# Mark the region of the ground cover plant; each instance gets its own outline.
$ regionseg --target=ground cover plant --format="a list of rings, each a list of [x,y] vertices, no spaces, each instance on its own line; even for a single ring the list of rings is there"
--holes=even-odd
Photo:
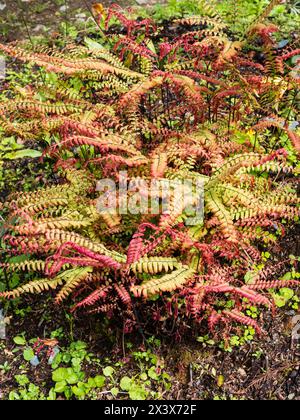
[[[244,19],[239,18],[243,2],[235,2],[231,17],[223,18],[225,5],[210,5],[205,2],[170,4],[168,9],[157,7],[148,12],[126,11],[115,5],[106,9],[99,4],[92,9],[97,28],[80,36],[51,39],[37,44],[34,40],[0,44],[0,49],[11,67],[18,65],[27,76],[11,84],[8,76],[1,89],[0,114],[2,160],[38,157],[47,170],[35,181],[45,186],[5,194],[1,207],[2,228],[1,232],[3,289],[0,295],[6,308],[26,295],[37,295],[40,302],[52,296],[59,311],[67,303],[70,314],[79,317],[97,314],[122,325],[123,334],[140,333],[150,322],[153,334],[163,333],[181,341],[189,333],[203,345],[219,342],[226,351],[265,334],[264,316],[285,305],[298,309],[299,257],[291,251],[279,252],[280,244],[297,228],[299,217],[298,187],[300,142],[299,125],[299,39],[293,35],[282,43],[281,30],[274,20],[281,1],[257,2],[257,8]],[[86,380],[79,369],[57,366],[53,380],[56,384],[48,398],[63,392],[66,398],[86,397],[103,386],[110,371]],[[122,379],[121,390],[137,398],[159,398],[146,382],[148,377]],[[13,400],[31,394],[45,398],[25,377],[17,377],[24,394],[10,394]],[[169,377],[151,370],[166,390]],[[120,390],[112,380],[111,394],[117,396]],[[224,381],[220,375],[216,380],[221,388]],[[30,361],[36,356],[29,349]]]

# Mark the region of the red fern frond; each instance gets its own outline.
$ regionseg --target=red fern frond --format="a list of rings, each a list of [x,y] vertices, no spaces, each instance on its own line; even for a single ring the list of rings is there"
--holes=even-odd
[[[141,257],[145,255],[144,250],[144,236],[147,229],[157,229],[155,226],[147,223],[146,223],[139,225],[138,231],[134,234],[132,239],[129,245],[127,253],[127,263],[128,265],[133,264],[133,263],[138,261]]]
[[[162,153],[158,155],[155,155],[152,161],[151,166],[151,174],[153,178],[161,178],[163,177],[167,167],[168,161],[168,157],[167,153]]]
[[[232,319],[237,322],[241,324],[253,327],[260,336],[262,332],[262,331],[260,327],[257,322],[253,319],[244,315],[244,314],[236,310],[230,310],[232,311],[226,310],[221,313],[226,317]]]
[[[118,295],[123,303],[124,304],[128,306],[130,306],[132,302],[131,299],[131,297],[129,293],[126,289],[124,285],[115,285],[114,287]]]
[[[98,314],[103,313],[110,314],[115,310],[117,309],[117,304],[104,304],[92,310],[90,310],[86,313],[93,315],[94,314]]]
[[[213,311],[210,315],[208,319],[209,330],[213,333],[217,324],[221,321],[222,317],[223,316],[219,313],[215,311]]]
[[[72,313],[73,312],[80,308],[86,308],[86,307],[95,305],[99,300],[104,299],[107,295],[107,294],[110,289],[110,287],[103,286],[96,290],[87,297],[80,302],[75,305],[72,309]]]
[[[251,284],[247,285],[247,288],[251,290],[266,290],[275,289],[293,286],[300,286],[300,281],[294,280],[276,280],[264,281],[260,280],[262,281],[258,281],[253,284]]]
[[[115,45],[114,49],[116,52],[121,45],[122,47],[120,54],[120,58],[123,59],[124,57],[124,53],[130,51],[134,54],[143,57],[150,59],[156,56],[153,52],[146,47],[142,45],[139,44],[130,38],[128,37],[122,37]]]
[[[50,257],[47,264],[46,269],[46,275],[52,276],[56,274],[61,268],[61,267],[67,263],[71,263],[75,265],[90,266],[100,266],[109,268],[117,270],[121,268],[121,264],[114,260],[110,257],[103,255],[97,254],[93,252],[88,249],[71,242],[67,242],[61,246],[54,256]],[[78,253],[78,254],[88,258],[86,262],[83,258],[67,258],[62,255],[73,251]]]

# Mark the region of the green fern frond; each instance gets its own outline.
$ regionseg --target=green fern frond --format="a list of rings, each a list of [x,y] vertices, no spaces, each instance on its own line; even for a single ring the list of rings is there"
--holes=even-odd
[[[163,271],[168,272],[175,269],[180,265],[176,258],[153,257],[146,257],[131,265],[130,269],[136,274],[140,273],[141,274],[145,273],[154,275]]]
[[[27,293],[32,294],[38,294],[42,293],[46,291],[53,290],[60,286],[64,283],[62,278],[56,278],[54,279],[45,279],[35,280],[17,288],[11,291],[5,292],[0,293],[0,297],[14,299],[22,295]]]
[[[43,260],[27,260],[29,261],[24,261],[20,263],[2,263],[1,262],[0,267],[5,269],[6,270],[11,272],[20,271],[44,272],[46,266],[46,262]]]
[[[146,298],[162,292],[171,292],[181,288],[189,282],[195,275],[195,271],[187,266],[183,266],[177,270],[160,278],[153,279],[145,282],[139,286],[132,286],[131,290],[135,296],[139,297],[142,296]]]
[[[93,268],[89,267],[85,267],[81,268],[76,268],[68,271],[64,271],[61,275],[57,276],[56,280],[59,278],[66,282],[65,284],[58,294],[55,299],[56,303],[60,304],[63,300],[67,299],[70,294],[82,283],[86,280],[93,271]]]
[[[221,199],[218,196],[215,191],[209,191],[206,197],[206,205],[207,209],[213,213],[217,218],[219,222],[221,230],[226,238],[227,239],[232,242],[238,242],[237,230],[235,229],[232,216],[222,203]]]

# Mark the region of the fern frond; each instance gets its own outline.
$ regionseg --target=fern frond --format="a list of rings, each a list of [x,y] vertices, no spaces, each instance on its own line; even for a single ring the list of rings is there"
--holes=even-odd
[[[300,285],[300,281],[296,280],[275,280],[265,281],[261,280],[254,283],[256,284],[251,284],[247,285],[247,288],[255,291],[259,290],[261,291],[266,290],[283,288],[288,287],[294,287],[292,286],[299,287]]]
[[[153,275],[159,273],[163,271],[168,272],[175,269],[180,265],[176,259],[176,258],[153,257],[145,257],[140,260],[130,265],[130,269],[136,274],[140,273],[141,274],[145,273]]]
[[[132,304],[131,297],[129,293],[125,287],[125,286],[121,284],[122,285],[115,285],[114,287],[119,297],[124,305],[129,306]]]
[[[140,80],[144,78],[144,75],[127,69],[116,67],[104,61],[91,58],[72,58],[74,59],[61,58],[44,54],[34,53],[28,52],[23,49],[13,46],[5,45],[0,43],[0,49],[8,55],[16,58],[22,61],[34,63],[39,66],[43,67],[51,72],[62,73],[68,75],[80,74],[84,79],[84,74],[91,70],[105,75],[110,73],[122,77],[133,80]]]
[[[49,230],[45,231],[45,236],[47,240],[53,241],[57,244],[63,245],[66,243],[71,243],[76,244],[87,249],[91,251],[105,256],[110,257],[116,261],[122,263],[126,262],[126,257],[119,253],[115,251],[111,251],[106,248],[103,244],[94,242],[87,238],[79,234],[72,232],[68,232],[57,229],[52,229],[54,230]]]
[[[32,294],[39,294],[47,291],[56,289],[64,283],[63,279],[58,277],[54,279],[45,279],[37,280],[30,282],[11,291],[5,292],[0,293],[0,297],[4,298],[9,299],[9,298],[14,299],[22,295],[27,293]]]
[[[75,113],[81,110],[80,108],[74,105],[70,104],[57,104],[49,103],[34,101],[28,101],[14,100],[16,101],[0,102],[0,114],[17,111],[29,111],[39,113],[44,115],[51,114],[62,115],[70,113]]]
[[[110,287],[104,286],[100,286],[98,289],[93,292],[87,297],[77,304],[72,308],[72,312],[80,308],[86,308],[86,307],[95,305],[98,301],[106,297],[107,294],[110,289]]]
[[[228,27],[227,26],[226,24],[220,21],[222,19],[214,17],[216,18],[214,18],[206,16],[190,16],[192,17],[188,17],[180,19],[175,20],[174,23],[181,25],[195,26],[212,27],[217,30],[223,30]]]
[[[179,289],[183,287],[194,277],[195,273],[191,268],[184,266],[177,270],[160,278],[153,279],[145,282],[139,286],[132,286],[131,290],[136,297],[142,296],[146,298],[159,293],[164,292],[171,292],[175,290]]]
[[[241,324],[253,327],[259,335],[263,332],[262,331],[257,322],[253,319],[244,315],[244,314],[236,310],[229,311],[227,310],[222,312],[226,317],[234,320]]]
[[[83,282],[87,279],[90,273],[94,270],[90,267],[85,267],[83,268],[78,268],[63,272],[62,274],[57,277],[57,278],[61,278],[64,282],[66,278],[66,280],[65,284],[56,297],[55,300],[56,303],[59,304],[64,300],[66,300],[68,297],[74,290],[76,288]]]
[[[222,203],[220,199],[215,192],[211,191],[206,195],[206,203],[207,209],[213,213],[217,218],[220,224],[220,227],[226,239],[232,242],[238,243],[238,236],[237,231],[234,226],[233,220],[231,214],[227,211],[225,207]]]
[[[167,167],[168,161],[168,154],[166,153],[162,153],[158,155],[155,155],[152,160],[151,167],[151,174],[153,178],[163,178]]]
[[[2,268],[10,272],[21,271],[30,271],[37,272],[35,271],[43,272],[45,271],[46,263],[44,260],[27,260],[29,261],[24,261],[20,263],[2,263],[0,264],[0,268]]]
[[[234,173],[242,167],[247,167],[259,161],[261,157],[261,155],[257,153],[249,153],[247,154],[237,155],[227,160],[224,165],[218,168],[214,171],[212,176],[206,187],[208,189],[214,184],[221,180],[222,180]]]

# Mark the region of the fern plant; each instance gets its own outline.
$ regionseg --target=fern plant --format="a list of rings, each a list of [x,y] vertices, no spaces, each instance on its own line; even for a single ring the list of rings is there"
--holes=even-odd
[[[156,224],[146,223],[147,216],[142,216],[136,223],[137,232],[130,241],[128,234],[133,227],[120,219],[117,231],[112,238],[105,233],[109,227],[109,222],[96,208],[94,194],[96,183],[86,172],[66,170],[67,184],[11,198],[4,206],[8,213],[8,220],[17,218],[17,223],[11,226],[3,239],[9,252],[13,255],[31,254],[30,260],[15,265],[3,264],[7,270],[27,270],[42,273],[48,277],[30,282],[14,290],[2,293],[3,298],[16,297],[24,293],[35,293],[60,288],[56,298],[58,304],[78,288],[83,292],[96,284],[96,291],[75,305],[77,309],[98,303],[104,311],[106,303],[119,300],[130,311],[132,296],[148,299],[158,294],[170,293],[183,299],[185,314],[196,316],[204,309],[216,310],[205,302],[205,296],[217,293],[231,293],[237,301],[244,297],[254,303],[272,305],[268,299],[252,290],[268,287],[268,282],[261,284],[259,276],[254,284],[238,287],[231,264],[241,258],[239,272],[250,270],[253,256],[256,262],[262,257],[253,244],[260,238],[268,244],[268,233],[275,223],[283,218],[292,220],[300,213],[297,208],[298,198],[288,185],[283,188],[276,182],[263,182],[258,173],[287,171],[292,173],[294,169],[285,165],[286,154],[282,151],[266,156],[254,153],[238,155],[225,161],[222,166],[212,170],[211,177],[201,175],[188,165],[185,170],[168,166],[170,161],[174,166],[174,151],[169,152],[163,162],[165,174],[170,177],[189,177],[202,176],[205,180],[205,222],[191,228],[181,223],[187,218],[184,207],[178,208],[171,206],[171,214],[158,216]],[[278,282],[278,285],[296,284],[297,281]],[[225,270],[221,261],[224,257],[227,261]],[[150,173],[151,164],[144,163]],[[224,312],[223,318],[232,316]],[[124,233],[128,239],[123,241]],[[178,147],[177,154],[182,152]],[[200,303],[199,294],[203,297]],[[270,287],[275,283],[271,280]],[[180,251],[180,257],[175,257]]]
[[[137,325],[135,305],[148,309],[155,320],[160,321],[172,314],[178,319],[190,318],[199,323],[205,318],[212,330],[221,321],[227,326],[234,321],[249,325],[260,331],[259,325],[243,313],[249,302],[271,308],[273,303],[267,289],[288,285],[298,285],[297,279],[281,280],[277,270],[257,270],[262,263],[262,249],[272,245],[284,232],[284,225],[293,223],[300,216],[296,185],[299,169],[295,163],[299,149],[299,136],[292,122],[297,110],[297,78],[290,68],[290,59],[296,55],[295,51],[277,53],[271,36],[274,28],[257,26],[248,31],[249,40],[260,39],[268,62],[262,64],[249,54],[247,42],[228,38],[227,27],[216,13],[179,19],[173,22],[179,34],[176,38],[149,20],[135,21],[113,6],[103,17],[106,37],[110,34],[110,22],[113,16],[123,24],[126,34],[115,34],[104,46],[88,39],[84,45],[69,45],[62,50],[31,49],[26,46],[0,45],[3,52],[22,61],[39,66],[46,75],[56,73],[56,85],[43,87],[39,83],[27,90],[15,90],[13,95],[0,103],[0,124],[5,133],[42,142],[48,139],[44,154],[56,159],[56,169],[64,182],[32,192],[12,195],[0,207],[7,223],[3,239],[3,259],[20,254],[28,258],[20,264],[0,264],[8,273],[16,270],[37,272],[38,278],[1,294],[2,298],[15,298],[23,294],[55,290],[57,304],[71,297],[74,303],[73,310],[88,310],[92,313],[122,314],[132,326]],[[152,183],[150,198],[168,204],[168,212],[124,214],[120,210],[125,196],[117,195],[115,211],[98,210],[97,181],[110,177],[118,186],[122,185],[125,169],[127,183],[137,188],[141,201]],[[177,199],[174,190],[165,194],[159,183],[181,183],[185,180],[204,187],[204,220],[195,218],[194,226],[187,225],[191,206],[195,204],[193,196],[187,203]],[[280,139],[283,132],[287,135],[288,153],[279,140],[274,146],[268,143],[269,135]],[[219,306],[219,293],[234,302],[233,311]],[[282,118],[282,108],[291,102],[290,113]],[[77,91],[72,88],[73,77],[81,82]],[[126,191],[126,201],[131,199],[132,191]],[[270,104],[270,113],[266,113],[266,104]],[[250,272],[251,282],[245,281]]]

